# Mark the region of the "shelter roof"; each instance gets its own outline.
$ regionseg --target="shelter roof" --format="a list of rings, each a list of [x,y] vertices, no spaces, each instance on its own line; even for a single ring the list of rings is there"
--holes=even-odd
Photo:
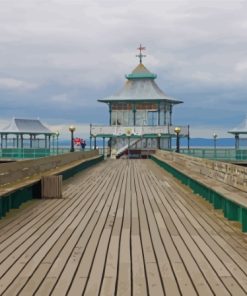
[[[141,63],[132,71],[132,73],[125,76],[127,79],[122,89],[118,92],[111,96],[98,100],[100,102],[105,102],[128,101],[167,101],[173,104],[178,104],[183,102],[175,99],[165,94],[159,87],[154,80],[156,79],[157,75],[152,73]]]
[[[141,63],[139,64],[138,64],[134,70],[133,69],[132,73],[152,73]]]
[[[235,134],[247,134],[247,117],[240,125],[236,127],[231,130],[228,131],[228,133]]]
[[[14,133],[19,134],[17,133],[24,134],[53,134],[53,132],[42,124],[39,119],[19,119],[13,118],[9,125],[4,128],[0,131],[0,133]]]

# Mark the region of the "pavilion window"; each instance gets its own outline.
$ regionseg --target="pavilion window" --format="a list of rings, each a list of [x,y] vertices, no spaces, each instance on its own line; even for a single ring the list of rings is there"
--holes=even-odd
[[[156,110],[157,112],[158,108],[158,104],[156,103],[144,103],[140,104],[141,103],[137,104],[136,105],[136,110]]]
[[[156,111],[148,111],[148,125],[150,126],[154,126],[158,125],[158,112]]]
[[[119,111],[128,110],[132,110],[132,104],[128,103],[113,103],[112,106],[112,111],[118,110]]]

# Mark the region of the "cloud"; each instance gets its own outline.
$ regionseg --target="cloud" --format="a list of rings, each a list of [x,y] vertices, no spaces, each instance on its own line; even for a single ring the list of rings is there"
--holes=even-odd
[[[0,14],[0,99],[0,117],[5,118],[20,114],[27,117],[40,116],[51,122],[71,121],[76,117],[78,123],[93,122],[107,123],[108,111],[96,100],[116,92],[125,83],[124,74],[131,72],[138,62],[135,49],[141,41],[147,48],[144,64],[153,72],[158,74],[157,82],[166,93],[176,98],[184,100],[184,104],[174,110],[176,120],[190,122],[196,126],[206,126],[210,129],[211,123],[220,129],[230,125],[234,126],[244,114],[247,107],[246,94],[246,72],[247,68],[246,53],[247,40],[246,1],[238,0],[233,1],[213,0],[202,1],[194,0],[141,1],[137,0],[114,1],[90,0],[77,1],[73,0],[2,0]],[[212,110],[216,110],[213,117],[207,123],[207,116],[213,113]]]
[[[30,91],[35,89],[38,88],[38,85],[34,83],[28,82],[21,80],[19,80],[11,78],[0,78],[0,89],[6,90],[23,91]]]
[[[66,103],[66,104],[71,102],[71,101],[68,95],[66,94],[57,94],[59,95],[54,95],[51,97],[51,101],[58,103]]]
[[[226,129],[221,127],[217,127],[209,129],[208,126],[192,126],[190,130],[190,136],[193,138],[203,138],[201,137],[210,138],[208,139],[213,138],[213,134],[216,133],[219,138],[230,138],[233,136],[229,134]]]
[[[90,129],[90,125],[88,124],[81,124],[75,121],[71,121],[73,122],[69,122],[62,124],[46,124],[51,130],[55,132],[58,131],[59,133],[59,138],[62,139],[68,139],[70,136],[69,127],[70,125],[74,125],[76,128],[74,135],[76,137],[78,137],[88,139],[89,137]]]

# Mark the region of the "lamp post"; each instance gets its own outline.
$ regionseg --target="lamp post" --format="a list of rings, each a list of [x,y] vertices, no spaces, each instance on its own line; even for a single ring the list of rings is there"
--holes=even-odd
[[[181,128],[179,127],[175,127],[174,132],[175,130],[176,136],[176,152],[179,153],[180,152],[180,148],[179,135],[181,131]]]
[[[214,148],[216,151],[216,140],[218,136],[215,132],[213,135],[214,143]]]
[[[56,153],[58,156],[58,138],[60,134],[59,131],[56,131],[55,135],[56,133]]]
[[[214,148],[216,151],[216,141],[218,136],[215,132],[213,135],[214,144]]]
[[[130,148],[130,139],[132,132],[132,131],[129,127],[126,131],[126,135],[128,139],[128,160],[130,157],[130,150],[129,152]]]
[[[72,124],[69,128],[69,130],[71,133],[71,147],[70,152],[74,152],[74,134],[75,128]]]

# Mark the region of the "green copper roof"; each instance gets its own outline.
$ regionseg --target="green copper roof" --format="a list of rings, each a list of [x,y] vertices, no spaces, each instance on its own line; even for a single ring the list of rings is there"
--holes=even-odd
[[[172,104],[178,104],[183,102],[178,100],[177,100],[165,94],[159,87],[156,83],[155,79],[158,75],[151,73],[141,62],[132,72],[131,74],[126,75],[127,80],[124,85],[122,89],[113,95],[97,101],[103,102],[124,101],[166,101]]]
[[[128,80],[133,79],[140,79],[144,78],[155,79],[157,78],[157,75],[152,73],[133,73],[131,74],[125,75],[125,76]]]
[[[124,76],[129,80],[132,79],[156,79],[157,77],[157,75],[152,73],[141,63],[131,72],[133,73]]]

